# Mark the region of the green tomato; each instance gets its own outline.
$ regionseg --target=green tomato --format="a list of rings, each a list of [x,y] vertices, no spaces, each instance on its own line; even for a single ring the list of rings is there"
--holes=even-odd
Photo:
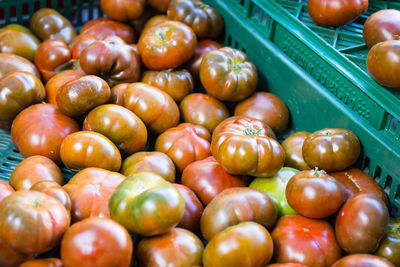
[[[253,180],[249,187],[261,190],[267,193],[276,205],[278,212],[279,217],[286,215],[293,214],[297,213],[291,208],[286,199],[285,192],[286,186],[289,180],[300,171],[294,168],[286,167],[282,167],[278,173],[271,177],[267,178],[257,178]]]

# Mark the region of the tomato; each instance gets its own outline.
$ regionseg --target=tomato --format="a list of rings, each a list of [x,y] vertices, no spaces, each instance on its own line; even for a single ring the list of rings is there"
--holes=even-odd
[[[144,9],[142,14],[136,19],[128,21],[127,23],[132,26],[135,31],[135,33],[140,35],[144,27],[148,20],[150,20],[152,17],[157,15],[158,13],[158,11],[157,11],[150,6],[148,4]]]
[[[21,265],[18,267],[62,267],[64,266],[61,260],[56,258],[48,258],[44,259],[40,259],[32,260],[25,262]]]
[[[125,92],[127,88],[130,84],[128,83],[123,83],[115,86],[111,89],[111,93],[112,103],[119,105],[124,106],[124,100]]]
[[[109,216],[108,203],[111,196],[118,185],[125,179],[124,175],[98,168],[86,168],[75,175],[63,188],[69,195],[71,197],[72,207],[72,211],[71,213],[73,222],[79,221],[91,217],[103,217],[108,218]]]
[[[132,240],[127,231],[119,224],[109,219],[103,218],[89,218],[72,225],[66,232],[61,243],[61,259],[65,267],[87,266],[96,267],[113,266],[128,267],[133,259],[133,249]]]
[[[400,218],[391,218],[388,225],[386,229],[386,235],[382,240],[378,248],[375,252],[375,255],[385,258],[398,267],[400,264]]]
[[[152,17],[146,21],[146,22],[143,27],[142,32],[143,32],[149,28],[160,23],[168,20],[167,16],[165,15],[157,15],[153,17]],[[150,3],[151,0],[149,0]],[[154,0],[156,1],[158,0]],[[160,0],[162,1],[164,0]]]
[[[0,180],[0,202],[6,197],[16,191],[6,182],[2,180]]]
[[[57,74],[48,80],[45,86],[46,92],[46,102],[55,105],[57,105],[56,98],[57,92],[60,87],[69,82],[73,80],[75,80],[85,75],[84,71],[78,70],[66,70]]]
[[[191,75],[187,70],[183,69],[179,70],[169,69],[168,70],[158,71],[146,71],[143,76],[141,81],[148,84],[156,87],[169,94],[176,102],[180,102],[184,97],[192,92],[194,88],[194,81]]]
[[[233,267],[237,266],[246,267],[263,267],[267,265],[271,259],[273,252],[273,243],[270,234],[265,228],[258,224],[253,222],[245,222],[232,226],[217,234],[207,245],[204,251],[203,258],[203,267]]]
[[[112,104],[105,105],[101,105],[90,111],[84,121],[82,128],[85,131],[94,131],[102,134],[111,140],[119,149],[124,155],[130,155],[138,151],[143,150],[147,142],[147,130],[143,122],[131,111],[121,106]]]
[[[268,195],[274,203],[277,209],[278,215],[279,217],[290,214],[296,214],[295,210],[292,209],[288,203],[286,198],[285,191],[287,184],[290,180],[294,176],[300,172],[294,168],[282,167],[278,172],[278,173],[271,177],[267,178],[257,178],[252,181],[249,187],[261,190],[268,194]]]
[[[261,177],[268,177],[272,176],[278,172],[284,164],[285,156],[282,146],[274,139],[275,135],[268,125],[259,120],[245,117],[231,117],[221,123],[214,131],[212,138],[211,147],[212,153],[214,157],[228,173],[239,175],[249,175]]]
[[[171,1],[172,0],[150,0],[147,2],[151,5],[150,6],[159,11],[163,13],[165,13],[166,12]]]
[[[26,255],[11,247],[5,242],[1,239],[0,240],[0,265],[3,267],[17,267],[24,262],[33,258],[33,255]]]
[[[139,57],[131,46],[127,45],[122,39],[116,36],[110,36],[101,41],[95,41],[83,50],[80,55],[80,64],[82,68],[87,74],[98,75],[105,79],[111,87],[120,83],[132,83],[138,81],[140,77],[140,66]]]
[[[80,58],[80,56],[83,50],[87,48],[88,46],[97,41],[100,40],[96,35],[86,34],[80,34],[73,40],[70,46],[71,46],[70,52],[73,59],[75,60],[79,60]]]
[[[385,9],[374,13],[370,16],[368,18],[364,25],[363,30],[363,37],[365,42],[369,48],[373,47],[376,44],[384,41],[391,40],[398,40],[400,33],[400,11],[392,9]]]
[[[29,190],[42,192],[60,201],[69,213],[70,213],[71,209],[71,199],[67,192],[63,189],[59,183],[53,181],[43,180],[45,181],[40,181],[35,183]]]
[[[143,238],[138,245],[138,260],[139,266],[154,267],[169,265],[168,266],[180,267],[202,265],[202,258],[204,247],[200,239],[194,234],[184,229],[179,228],[175,228],[168,232],[159,236]]]
[[[130,233],[137,234],[144,236],[152,236],[168,232],[180,222],[184,214],[185,208],[184,200],[177,189],[170,183],[165,180],[160,176],[154,173],[148,172],[140,172],[128,176],[115,190],[109,202],[109,209],[111,218],[124,226]]]
[[[8,53],[15,54],[19,56],[23,57],[33,62],[35,55],[37,49],[38,49],[40,42],[34,34],[27,28],[21,25],[15,24],[10,24],[0,29],[0,53]]]
[[[335,225],[336,237],[341,247],[348,253],[373,253],[378,248],[380,240],[384,237],[386,227],[389,221],[389,214],[388,209],[383,201],[379,197],[374,194],[368,193],[364,193],[353,196],[345,203],[337,215]]]
[[[119,171],[121,164],[121,155],[118,149],[108,138],[101,134],[89,131],[81,131],[69,135],[65,138],[61,145],[60,151],[61,159],[67,168],[76,171],[90,167],[97,167],[112,171]]]
[[[216,42],[212,40],[209,40],[205,39],[207,40],[202,40],[198,42],[193,55],[191,59],[188,63],[188,68],[192,75],[197,79],[199,79],[199,77],[200,65],[203,58],[208,52],[222,48],[223,46],[217,42]]]
[[[35,65],[28,60],[20,56],[12,54],[4,53],[0,53],[0,79],[7,75],[8,74],[15,71],[21,71],[30,73],[34,75],[38,78],[40,79],[40,74]]]
[[[123,161],[121,170],[120,172],[125,175],[128,176],[135,173],[142,172],[152,172],[158,174],[166,180],[170,182],[175,182],[175,175],[176,171],[175,166],[173,162],[166,154],[159,152],[144,152],[138,152],[128,157]]]
[[[55,39],[50,39],[45,41],[41,44],[37,50],[34,60],[35,64],[39,70],[44,80],[47,81],[57,73],[58,67],[63,65],[71,60],[71,53],[66,43],[62,41]]]
[[[190,163],[184,170],[181,178],[182,184],[190,188],[200,199],[206,207],[218,194],[226,189],[234,187],[242,187],[246,186],[246,177],[242,176],[237,176],[231,175],[225,171],[217,161],[211,156],[204,159]]]
[[[191,189],[184,185],[178,184],[173,184],[179,192],[184,200],[185,204],[185,211],[182,219],[177,226],[189,230],[194,233],[198,232],[200,224],[200,219],[204,209],[202,204],[198,198],[195,194]]]
[[[61,112],[68,116],[73,117],[77,117],[83,115],[89,111],[97,106],[107,103],[109,101],[111,93],[110,88],[106,82],[102,79],[96,76],[92,75],[86,75],[70,81],[61,86],[57,91],[56,95],[56,99],[57,105]]]
[[[246,98],[254,92],[257,86],[258,80],[257,71],[253,63],[249,61],[246,54],[239,50],[228,47],[225,47],[220,49],[211,51],[204,56],[200,66],[200,78],[201,82],[208,94],[222,101],[240,101]]]
[[[345,129],[326,128],[315,132],[306,138],[303,144],[302,152],[305,162],[312,168],[318,167],[317,168],[327,171],[327,172],[344,170],[356,162],[360,154],[360,143],[356,135],[352,131]]]
[[[356,168],[352,168],[341,172],[337,172],[329,173],[329,175],[333,176],[342,186],[345,196],[346,200],[350,198],[356,194],[363,193],[372,193],[378,196],[384,201],[386,205],[389,205],[389,202],[385,192],[384,191],[375,180],[364,173],[360,170]]]
[[[347,24],[366,12],[368,8],[368,0],[310,0],[307,4],[308,12],[311,18],[315,24],[325,27],[330,26],[341,26]]]
[[[136,38],[134,30],[127,24],[112,20],[108,18],[96,18],[98,19],[91,20],[85,23],[82,27],[80,31],[80,35],[89,35],[96,36],[99,40],[103,40],[109,36],[117,36],[123,39],[127,43],[133,43]]]
[[[235,107],[234,116],[244,116],[261,120],[262,121],[271,127],[274,133],[279,133],[286,129],[288,124],[289,118],[289,111],[285,103],[277,96],[271,93],[259,92],[253,95],[240,103]]]
[[[180,21],[186,24],[192,28],[196,34],[199,39],[209,38],[210,39],[214,39],[218,37],[221,33],[223,29],[224,25],[224,21],[221,15],[214,9],[203,2],[198,0],[172,0],[168,7],[167,13],[168,19],[176,21]]]
[[[30,28],[40,39],[44,41],[48,39],[55,39],[63,41],[69,44],[76,36],[76,31],[72,25],[67,19],[54,9],[46,8],[42,8],[35,12],[32,16],[30,20]]]
[[[374,80],[383,85],[392,88],[396,89],[400,89],[400,80],[397,74],[400,69],[400,67],[396,60],[397,57],[400,56],[400,40],[390,40],[383,42],[374,45],[368,53],[366,63],[368,72],[372,76]]]
[[[126,89],[122,102],[124,107],[130,110],[138,116],[149,128],[152,131],[159,134],[172,127],[176,126],[179,121],[179,108],[175,102],[168,94],[157,88],[143,83],[132,83]]]
[[[25,158],[35,155],[39,155],[47,157],[57,163],[61,161],[60,154],[60,147],[62,142],[67,135],[79,131],[79,126],[74,120],[66,116],[59,111],[56,106],[49,104],[37,104],[23,110],[14,120],[11,129],[11,137],[14,145]]]
[[[212,133],[217,126],[221,122],[229,117],[229,112],[227,108],[223,103],[211,96],[204,94],[198,93],[194,93],[189,95],[184,98],[180,104],[180,109],[182,116],[183,121],[202,126],[208,129]]]
[[[332,265],[332,267],[362,267],[366,266],[371,267],[393,267],[395,266],[383,258],[372,255],[366,254],[352,254],[354,255],[349,255],[339,260]]]
[[[155,70],[160,70],[178,67],[190,59],[193,53],[197,43],[196,35],[191,28],[180,22],[176,21],[164,21],[147,29],[142,33],[138,42],[138,48],[143,63],[147,68]]]
[[[16,71],[11,73],[10,73],[0,79],[0,129],[9,130],[12,122],[16,115],[22,111],[25,108],[30,105],[39,103],[45,99],[45,90],[43,85],[37,77],[27,72]]]
[[[10,185],[16,190],[28,190],[35,184],[41,181],[51,181],[55,182],[60,185],[64,185],[64,180],[61,171],[57,165],[53,161],[46,157],[42,156],[32,156],[25,159],[19,163],[12,173],[9,179]]]
[[[286,157],[285,158],[285,166],[291,167],[300,170],[310,170],[310,168],[304,160],[302,152],[303,144],[306,138],[311,135],[311,133],[303,131],[299,132],[297,132],[291,135],[283,141],[282,146],[284,148]]]
[[[100,3],[101,8],[108,18],[119,21],[126,21],[135,19],[139,18],[142,14],[144,10],[146,4],[146,0],[101,0]]]
[[[294,263],[275,263],[277,264],[272,264],[266,266],[268,267],[307,267],[306,265]]]
[[[285,263],[287,262],[303,264],[307,266],[330,266],[340,258],[341,254],[340,248],[336,240],[334,230],[328,222],[321,220],[311,219],[298,215],[287,215],[280,218],[271,235],[274,243],[274,260],[278,263]]]
[[[163,133],[156,139],[155,146],[155,150],[167,154],[173,161],[178,170],[182,173],[186,166],[195,161],[204,159],[210,155],[210,135],[207,129],[201,126],[195,125],[188,123],[183,123],[178,126],[169,129]]]
[[[69,226],[70,222],[70,218],[68,213],[64,206],[56,199],[40,192],[21,190],[12,194],[3,200],[0,204],[0,238],[12,247],[23,253],[28,254],[40,253],[48,251],[57,245],[62,236]]]

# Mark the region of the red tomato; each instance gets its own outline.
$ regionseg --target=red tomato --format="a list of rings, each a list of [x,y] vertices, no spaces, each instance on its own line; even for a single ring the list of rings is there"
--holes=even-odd
[[[106,18],[96,18],[98,19],[91,20],[85,23],[81,28],[80,35],[89,35],[96,36],[99,40],[103,40],[109,36],[117,36],[123,39],[127,44],[133,43],[136,39],[134,31],[129,25],[122,23]]]
[[[67,192],[61,187],[61,185],[53,181],[40,181],[36,183],[29,189],[29,190],[41,192],[46,194],[56,199],[61,203],[63,204],[69,214],[71,211],[71,199]]]
[[[385,259],[377,256],[366,254],[354,254],[345,257],[339,260],[332,265],[332,267],[367,267],[365,266],[372,267],[393,267],[395,266]]]
[[[111,93],[112,103],[119,105],[124,106],[124,100],[125,92],[128,87],[131,84],[127,83],[123,83],[115,86],[111,89]]]
[[[223,46],[219,43],[212,40],[203,40],[199,41],[196,47],[193,55],[191,59],[188,63],[188,68],[192,75],[197,79],[199,79],[199,77],[200,65],[203,58],[208,52],[222,48]]]
[[[161,12],[165,13],[166,12],[171,1],[172,0],[148,0],[148,2],[150,5],[152,7],[156,9]]]
[[[16,191],[6,182],[2,180],[0,180],[0,202],[5,198],[14,192]]]
[[[2,78],[6,75],[12,72],[17,71],[21,71],[30,73],[34,75],[38,78],[40,79],[40,74],[34,64],[33,64],[28,60],[20,56],[12,54],[4,53],[0,53],[0,79]]]
[[[146,0],[101,0],[100,3],[101,8],[108,18],[113,19],[119,21],[124,21],[133,20],[139,18],[142,14],[144,10],[146,4]]]
[[[18,267],[64,267],[64,266],[61,260],[56,258],[49,258],[45,259],[40,259],[32,260],[25,262],[21,265]]]
[[[58,89],[64,85],[65,84],[73,80],[75,80],[83,76],[86,76],[84,72],[80,70],[66,70],[57,74],[48,80],[45,86],[46,92],[46,102],[57,106],[56,97]]]
[[[33,258],[33,255],[28,255],[24,254],[13,248],[9,246],[6,242],[1,239],[0,240],[0,265],[3,267],[17,267],[24,262]]]
[[[400,33],[400,11],[392,9],[386,9],[376,12],[370,16],[369,16],[363,27],[363,37],[365,42],[369,48],[373,47],[376,44],[384,41],[391,40],[398,40]]]
[[[304,160],[302,152],[303,144],[305,140],[311,133],[303,131],[301,132],[297,132],[291,135],[283,141],[282,146],[284,148],[286,157],[285,158],[285,166],[294,168],[300,170],[309,170],[311,169],[308,165]]]

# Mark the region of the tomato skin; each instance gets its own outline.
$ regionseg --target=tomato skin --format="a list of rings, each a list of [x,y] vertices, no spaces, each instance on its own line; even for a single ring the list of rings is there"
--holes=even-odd
[[[124,21],[133,20],[139,18],[142,14],[144,10],[146,4],[146,0],[101,0],[100,3],[101,8],[108,18],[119,21]]]
[[[373,46],[368,53],[366,63],[368,72],[372,76],[374,80],[382,85],[395,89],[400,89],[400,80],[397,74],[400,68],[396,62],[395,58],[400,55],[400,40],[390,40],[383,42],[379,43]]]
[[[58,89],[65,84],[73,80],[77,79],[86,75],[83,71],[79,70],[66,70],[54,75],[53,77],[48,80],[45,86],[46,93],[46,97],[45,101],[50,104],[57,105],[56,97]]]
[[[183,120],[190,123],[203,126],[208,129],[211,134],[217,126],[221,122],[229,117],[229,112],[227,108],[223,103],[216,99],[208,95],[199,93],[195,93],[189,95],[185,97],[179,105]]]
[[[2,180],[0,180],[0,202],[5,198],[14,192],[16,192],[15,191],[11,185],[10,185],[6,182]]]
[[[380,240],[384,237],[386,227],[389,221],[389,214],[388,209],[383,201],[376,195],[368,193],[364,193],[353,196],[345,203],[337,215],[335,225],[336,233],[336,237],[342,249],[349,253],[373,253],[378,248]]]
[[[383,258],[372,255],[366,254],[352,254],[354,255],[349,255],[345,257],[344,257],[333,264],[332,267],[361,267],[365,266],[372,267],[393,267],[395,266]]]
[[[236,266],[251,267],[262,267],[267,265],[271,259],[273,252],[273,243],[270,234],[265,228],[258,224],[253,222],[245,222],[232,226],[217,234],[207,245],[203,254],[203,267],[232,267]]]
[[[70,22],[63,16],[54,9],[46,8],[42,8],[33,14],[30,20],[30,28],[40,39],[44,41],[50,39],[55,39],[63,41],[68,44],[76,37],[76,32],[74,28]]]
[[[183,23],[176,21],[164,21],[147,29],[142,33],[138,42],[138,49],[140,53],[143,64],[148,68],[154,70],[160,70],[178,67],[190,59],[197,44],[196,36],[192,29]]]
[[[326,128],[315,132],[306,138],[303,144],[302,152],[305,162],[312,168],[318,168],[328,172],[344,170],[356,162],[360,154],[360,143],[357,136],[352,131],[345,129]]]
[[[368,8],[369,0],[310,0],[307,4],[308,11],[310,16],[314,23],[318,25],[323,27],[332,26],[341,26],[346,24],[350,22],[366,12]]]
[[[267,265],[267,267],[307,267],[306,265],[294,263],[284,263],[278,264],[280,263],[277,263],[273,264]]]
[[[160,15],[156,15],[147,20],[143,27],[142,32],[143,32],[149,28],[160,23],[168,20],[167,16],[166,15],[158,14]],[[149,0],[150,3],[151,0]]]
[[[24,254],[13,248],[9,246],[6,242],[1,239],[0,240],[0,265],[3,267],[17,267],[24,262],[29,260],[33,258],[34,255],[28,255]]]
[[[386,229],[386,235],[382,240],[378,248],[375,252],[375,255],[385,258],[398,267],[400,264],[400,230],[399,232],[400,226],[400,218],[390,218],[389,223]]]
[[[150,5],[152,7],[158,11],[165,13],[168,9],[169,3],[170,5],[171,0],[149,0],[148,2]]]
[[[166,180],[172,183],[175,181],[175,175],[176,171],[175,166],[173,162],[166,154],[159,152],[151,152],[141,151],[143,152],[138,152],[130,156],[123,161],[122,167],[120,172],[124,175],[128,176],[135,173],[142,172],[152,172],[157,174],[161,176]]]
[[[237,176],[231,175],[225,171],[217,161],[211,156],[204,159],[193,162],[186,167],[183,172],[181,178],[182,184],[188,187],[195,192],[205,206],[207,206],[218,194],[226,189],[234,187],[246,187],[246,177],[242,176]]]
[[[0,204],[0,236],[7,244],[21,252],[27,254],[42,253],[51,249],[58,244],[62,236],[69,226],[70,222],[70,217],[64,206],[57,200],[41,192],[21,190],[12,194],[3,200]]]
[[[285,166],[294,168],[302,171],[303,170],[309,170],[311,169],[308,165],[304,160],[302,152],[303,145],[306,138],[311,135],[311,133],[303,131],[301,132],[297,132],[291,135],[282,143],[282,147],[284,148],[286,157],[285,158]]]
[[[32,260],[25,262],[18,267],[64,267],[64,266],[61,260],[56,258],[48,258],[44,259],[38,259]]]
[[[109,202],[109,210],[112,219],[118,222],[126,228],[130,233],[139,234],[143,236],[152,236],[168,232],[180,222],[184,214],[185,208],[184,200],[176,188],[157,174],[149,172],[140,172],[129,176],[116,188]]]
[[[342,205],[344,199],[344,195],[341,184],[331,176],[322,171],[314,170],[308,171],[302,171],[291,178],[287,184],[285,192],[288,203],[294,210],[305,217],[318,219],[321,218],[325,218],[337,212]],[[325,203],[322,206],[321,203]]]
[[[234,102],[243,100],[253,93],[257,87],[258,79],[256,67],[248,59],[246,54],[239,50],[228,47],[225,47],[220,49],[211,51],[204,56],[200,66],[200,78],[201,82],[208,94],[222,101],[232,101]]]
[[[35,64],[39,70],[44,80],[47,81],[56,74],[56,68],[70,61],[71,59],[71,53],[66,43],[62,41],[55,39],[50,39],[45,41],[38,47],[34,60]]]
[[[22,110],[30,105],[39,103],[45,99],[45,90],[41,81],[33,75],[26,72],[16,71],[11,73],[10,73],[0,79],[0,93],[2,96],[0,100],[0,129],[9,130],[13,120]]]
[[[21,71],[30,73],[34,75],[38,78],[40,79],[40,74],[39,72],[33,63],[26,59],[20,56],[12,54],[4,53],[0,53],[0,79],[7,75],[8,74],[15,71]]]
[[[145,148],[147,141],[147,130],[143,122],[131,111],[121,106],[112,104],[108,104],[99,106],[89,112],[83,123],[82,129],[85,131],[94,131],[102,134],[111,140],[119,149],[124,155],[130,155]]]
[[[46,194],[56,199],[61,203],[63,204],[69,214],[71,211],[71,199],[67,192],[63,189],[59,183],[52,181],[48,181],[44,180],[46,181],[40,181],[35,183],[29,190],[41,192]]]
[[[204,247],[200,239],[196,235],[189,231],[181,228],[173,228],[172,230],[162,235],[144,238],[139,243],[138,248],[138,266],[149,267],[165,266],[163,265],[168,262],[168,266],[180,267],[201,265]]]
[[[89,21],[84,24],[81,29],[80,35],[89,35],[96,36],[99,40],[103,40],[109,36],[117,36],[123,39],[127,43],[129,44],[134,42],[136,38],[134,30],[127,24],[112,20],[108,18],[98,18]]]
[[[111,102],[118,105],[124,106],[124,99],[126,90],[130,84],[128,83],[123,83],[115,86],[111,89],[111,97],[112,101]]]
[[[145,72],[143,76],[141,81],[148,84],[156,87],[169,94],[176,102],[180,102],[183,98],[192,92],[194,88],[194,81],[191,75],[188,71],[184,69],[178,70],[169,69],[162,71],[155,71],[149,70]]]
[[[307,266],[330,266],[341,257],[341,250],[336,240],[334,230],[328,222],[321,220],[311,219],[298,215],[287,215],[280,218],[271,234],[274,244],[274,260],[278,263],[283,263],[287,262],[303,264]]]
[[[15,24],[10,24],[0,29],[0,53],[9,53],[18,55],[32,61],[34,60],[35,54],[40,44],[40,42],[34,34],[27,28],[21,25]]]
[[[285,103],[277,96],[271,93],[258,92],[253,95],[240,103],[235,107],[234,116],[244,116],[257,119],[262,121],[272,128],[275,133],[279,133],[286,129],[288,124],[289,118],[289,111]]]
[[[106,82],[102,79],[96,76],[92,75],[86,75],[73,80],[66,83],[59,88],[56,94],[56,99],[57,105],[61,112],[68,116],[73,117],[77,117],[83,115],[90,110],[109,101],[111,94],[110,88]]]
[[[108,138],[101,134],[89,131],[80,131],[69,135],[64,139],[61,145],[60,152],[61,158],[66,167],[75,171],[90,167],[94,167],[101,168],[112,171],[119,171],[121,166],[121,155],[118,149]]]
[[[376,44],[384,41],[391,40],[398,40],[398,36],[400,35],[400,13],[398,10],[390,9],[385,9],[374,13],[370,16],[369,16],[364,25],[363,30],[363,37],[365,42],[370,49]]]
[[[211,144],[211,150],[214,157],[228,173],[238,175],[250,175],[260,177],[268,177],[272,176],[278,172],[284,164],[285,156],[282,146],[274,139],[275,135],[268,125],[258,120],[245,117],[231,117],[220,123],[214,131]]]
[[[203,58],[208,52],[222,48],[223,46],[219,43],[215,41],[206,39],[205,40],[201,40],[198,42],[193,55],[191,59],[187,64],[189,70],[193,76],[194,78],[199,79],[200,65]]]
[[[127,231],[119,224],[109,219],[103,218],[89,218],[72,225],[66,232],[61,243],[61,259],[65,267],[86,266],[98,267],[109,266],[113,266],[128,267],[133,259],[133,249],[132,240]]]
[[[23,110],[14,120],[11,129],[11,137],[14,145],[25,158],[35,155],[39,155],[47,157],[58,164],[61,160],[60,155],[60,147],[62,142],[67,135],[79,131],[79,126],[74,120],[61,113],[56,106],[49,104],[37,104]],[[37,141],[39,137],[40,142]]]
[[[201,126],[195,125],[188,123],[182,123],[176,127],[168,129],[157,138],[155,144],[155,150],[167,154],[173,161],[178,170],[182,173],[186,166],[195,161],[203,159],[210,156],[210,135],[207,129]]]

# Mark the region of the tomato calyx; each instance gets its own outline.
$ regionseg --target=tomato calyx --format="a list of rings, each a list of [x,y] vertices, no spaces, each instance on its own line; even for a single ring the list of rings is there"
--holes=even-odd
[[[36,209],[41,203],[40,200],[36,199],[35,198],[33,205]]]
[[[196,8],[200,9],[204,9],[208,7],[208,5],[200,1],[196,1],[194,5],[195,5]]]
[[[239,62],[235,60],[228,60],[228,64],[231,70],[232,70],[236,72],[240,72],[243,68],[243,63],[241,62]]]
[[[302,226],[302,230],[305,232],[310,232],[310,229],[303,227]]]
[[[261,130],[263,129],[256,129],[251,125],[247,127],[243,130],[243,134],[246,136],[260,136]]]
[[[317,166],[316,168],[315,168],[311,170],[311,174],[315,177],[319,177],[324,174],[326,174],[326,171],[322,170],[319,170]]]
[[[162,27],[157,27],[156,31],[155,29],[155,34],[157,38],[158,41],[162,42],[166,40],[167,36],[166,37],[166,32],[164,31]]]

